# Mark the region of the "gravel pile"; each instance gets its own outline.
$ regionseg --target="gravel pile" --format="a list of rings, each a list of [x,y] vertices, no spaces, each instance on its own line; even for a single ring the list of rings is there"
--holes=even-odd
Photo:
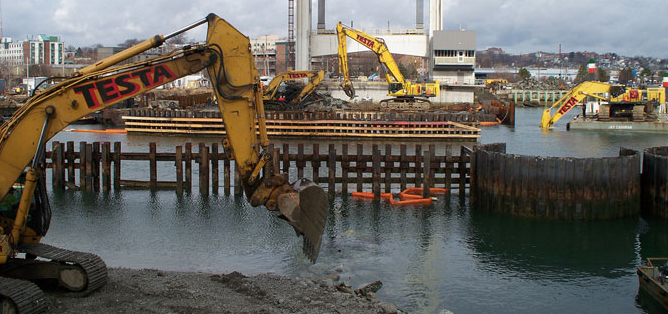
[[[171,272],[155,270],[138,270],[109,268],[109,281],[104,287],[88,296],[81,298],[72,298],[57,292],[49,292],[47,296],[51,304],[49,310],[54,313],[254,313],[402,313],[393,303],[380,302],[374,293],[383,286],[379,280],[355,289],[346,282],[339,282],[339,274],[333,274],[325,278],[287,277],[270,274],[263,274],[249,277],[237,272],[220,275],[186,272]]]
[[[545,80],[540,81],[535,78],[531,77],[516,83],[516,89],[531,90],[559,90],[566,89],[566,84],[565,80],[558,78],[550,77]]]

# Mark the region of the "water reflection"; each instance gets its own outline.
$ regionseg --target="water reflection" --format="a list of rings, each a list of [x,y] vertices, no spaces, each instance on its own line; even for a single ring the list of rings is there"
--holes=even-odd
[[[468,242],[475,251],[480,267],[487,269],[491,267],[496,268],[500,271],[522,272],[529,277],[538,277],[545,279],[568,281],[572,278],[587,276],[600,276],[614,278],[626,275],[629,268],[635,266],[635,238],[638,222],[633,219],[589,223],[579,222],[562,222],[508,217],[492,213],[477,213],[473,210]]]

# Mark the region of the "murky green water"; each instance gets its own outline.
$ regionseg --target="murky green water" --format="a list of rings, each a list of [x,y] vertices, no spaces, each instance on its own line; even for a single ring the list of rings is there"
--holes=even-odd
[[[301,241],[287,224],[267,211],[250,207],[245,200],[223,195],[200,197],[195,186],[193,194],[178,198],[173,191],[154,192],[126,190],[117,192],[88,194],[68,191],[51,193],[54,215],[50,231],[44,241],[59,246],[98,254],[112,267],[145,268],[214,272],[220,273],[237,270],[249,274],[272,272],[287,275],[324,275],[339,271],[343,279],[357,285],[378,279],[385,283],[378,296],[383,300],[390,301],[407,311],[419,313],[439,313],[443,308],[458,313],[634,313],[657,312],[646,297],[637,300],[638,288],[635,268],[645,257],[668,256],[668,222],[637,219],[593,223],[540,221],[505,217],[476,211],[468,206],[468,199],[454,194],[448,200],[441,196],[432,206],[391,207],[386,203],[338,197],[333,201],[318,263],[311,265],[301,253]],[[481,143],[506,142],[510,153],[558,156],[615,156],[620,146],[637,149],[666,145],[666,135],[565,131],[565,117],[554,131],[543,133],[537,127],[542,111],[538,109],[517,109],[517,128],[493,127],[484,129]],[[87,134],[63,132],[56,139],[62,141],[122,141],[124,151],[146,151],[145,143],[159,140],[158,150],[170,150],[186,141],[212,143],[216,138],[155,137]],[[134,175],[147,166],[139,164],[124,168],[124,178]]]

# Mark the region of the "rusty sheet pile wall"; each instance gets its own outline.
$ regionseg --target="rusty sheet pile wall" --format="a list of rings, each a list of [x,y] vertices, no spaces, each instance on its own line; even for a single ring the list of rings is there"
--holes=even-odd
[[[652,216],[668,218],[668,147],[664,147],[646,148],[643,155],[642,180],[642,213]]]
[[[602,220],[637,216],[640,211],[640,153],[634,150],[620,149],[619,157],[599,158],[572,158],[527,156],[507,154],[505,143],[485,145],[477,147],[472,158],[472,182],[475,207],[516,216],[544,218],[563,220]]]

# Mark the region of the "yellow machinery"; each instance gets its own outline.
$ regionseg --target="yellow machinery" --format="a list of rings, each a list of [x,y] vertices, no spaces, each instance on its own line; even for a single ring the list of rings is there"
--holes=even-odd
[[[388,84],[388,95],[394,98],[381,100],[381,107],[386,106],[390,103],[408,104],[408,107],[417,107],[428,108],[430,104],[428,97],[440,96],[440,85],[438,81],[425,83],[416,83],[405,80],[384,41],[380,38],[375,37],[358,30],[350,28],[339,22],[337,25],[338,47],[339,71],[343,76],[343,81],[340,85],[344,91],[351,99],[355,96],[355,91],[349,73],[347,55],[347,50],[346,37],[349,37],[372,51],[377,55],[379,62],[383,65],[387,72],[386,77]],[[419,104],[425,104],[421,107]]]
[[[653,109],[647,107],[665,104],[665,92],[663,88],[649,88],[644,90],[627,88],[621,85],[613,85],[601,82],[587,81],[577,85],[550,107],[544,111],[540,125],[541,128],[552,128],[555,122],[587,97],[591,97],[597,99],[600,103],[597,119],[605,121],[611,119],[633,121],[644,121]],[[551,112],[554,108],[558,109],[552,114]]]
[[[291,81],[302,79],[308,79],[308,82],[297,96],[292,98],[287,102],[294,104],[302,101],[313,92],[324,79],[324,71],[290,71],[279,74],[272,79],[265,88],[263,92],[263,101],[279,101],[280,95],[278,91],[281,83]]]
[[[0,293],[4,307],[10,307],[20,313],[41,312],[46,306],[43,293],[33,282],[55,282],[67,290],[85,294],[106,284],[107,272],[105,263],[96,255],[62,249],[40,243],[41,238],[46,234],[51,216],[43,180],[44,170],[40,163],[46,142],[71,123],[86,115],[184,76],[207,69],[212,82],[214,95],[222,114],[228,136],[223,142],[224,149],[230,152],[235,160],[244,190],[252,206],[264,205],[268,210],[276,210],[304,239],[303,251],[314,263],[318,255],[322,235],[329,208],[328,200],[322,188],[303,178],[290,185],[284,175],[262,176],[262,167],[271,161],[265,124],[261,86],[250,48],[249,39],[224,20],[211,13],[204,19],[167,36],[159,35],[119,53],[80,70],[71,77],[28,99],[14,115],[0,127],[0,199],[5,210],[0,212]],[[206,44],[187,46],[160,57],[126,65],[117,64],[151,48],[159,46],[166,40],[206,22],[208,27]],[[255,133],[258,124],[259,136]]]

